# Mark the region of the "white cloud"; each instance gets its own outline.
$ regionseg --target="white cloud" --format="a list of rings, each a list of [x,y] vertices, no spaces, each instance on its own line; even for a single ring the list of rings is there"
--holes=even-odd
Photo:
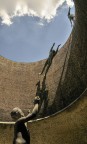
[[[67,4],[67,5],[72,7],[74,5],[73,1],[70,0],[66,0]]]
[[[66,1],[67,5],[72,6],[73,6],[73,4],[72,0],[43,0],[44,1],[40,0],[0,0],[0,16],[2,20],[2,24],[6,24],[8,25],[12,24],[12,18],[16,17],[17,16],[22,16],[26,15],[33,16],[37,16],[43,19],[43,18],[49,21],[56,15],[57,10],[59,6],[64,5],[62,4]]]

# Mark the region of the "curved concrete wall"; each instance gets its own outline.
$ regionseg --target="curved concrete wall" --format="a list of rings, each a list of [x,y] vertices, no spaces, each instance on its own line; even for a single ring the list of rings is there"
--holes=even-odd
[[[75,4],[76,12],[76,16],[75,25],[72,32],[68,40],[64,46],[55,57],[53,61],[52,65],[47,75],[46,83],[48,91],[48,97],[49,99],[47,113],[48,114],[54,113],[60,109],[61,109],[77,98],[84,90],[87,86],[87,35],[86,31],[87,27],[87,14],[86,16],[87,10],[87,0],[81,1],[83,0],[74,0]],[[2,57],[0,57],[0,120],[3,121],[7,121],[11,120],[10,117],[10,112],[13,107],[17,106],[24,110],[25,113],[27,113],[27,110],[33,108],[33,104],[32,102],[35,96],[36,90],[36,86],[35,86],[40,77],[38,77],[38,74],[41,70],[44,64],[45,60],[39,61],[41,62],[32,63],[26,64],[28,63],[17,63],[6,59]],[[43,77],[41,77],[42,81]]]
[[[28,127],[30,131],[31,137],[31,144],[67,144],[86,144],[87,142],[87,88],[84,93],[83,93],[79,99],[70,106],[60,113],[50,117],[46,118],[45,119],[32,122],[30,122],[28,123]],[[12,144],[13,134],[13,123],[0,123],[0,144]]]
[[[74,0],[76,9],[76,19],[74,28],[70,37],[66,44],[60,51],[54,60],[51,68],[48,74],[46,83],[49,90],[49,106],[51,106],[52,110],[56,111],[61,108],[68,104],[81,94],[87,86],[87,35],[86,31],[87,27],[87,0],[81,1],[83,0]],[[30,130],[31,136],[31,144],[58,144],[87,144],[87,89],[82,95],[79,100],[70,107],[69,107],[64,111],[56,115],[40,121],[29,123],[28,126]],[[28,64],[18,63],[13,62],[6,59],[0,56],[0,120],[9,120],[9,116],[8,114],[12,108],[16,106],[20,106],[24,110],[28,109],[33,107],[32,102],[35,95],[35,89],[36,89],[35,85],[38,80],[38,73],[42,68],[45,61],[44,60],[37,63]],[[13,136],[13,124],[0,123],[0,144],[11,144]],[[67,59],[65,64],[66,55],[67,53]],[[64,65],[64,74],[63,71],[63,67]],[[60,102],[60,107],[58,103],[58,102]],[[62,66],[62,71],[61,69]]]
[[[70,42],[69,41],[68,46],[70,50],[70,55],[69,57],[67,66],[65,76],[62,78],[61,79],[60,84],[57,89],[56,95],[52,107],[51,105],[52,110],[57,111],[58,109],[58,103],[59,105],[60,110],[61,108],[66,106],[73,101],[84,91],[87,86],[87,31],[86,33],[87,27],[87,0],[81,1],[83,0],[74,0],[75,6],[75,24],[72,32],[71,35],[72,36]]]
[[[10,114],[11,110],[15,107],[19,107],[27,114],[28,109],[30,109],[30,111],[33,107],[33,100],[35,96],[36,92],[36,83],[40,80],[42,84],[43,78],[43,76],[39,76],[38,73],[41,72],[42,69],[45,62],[45,60],[40,61],[35,63],[19,63],[8,60],[0,56],[0,120],[3,121],[11,121]],[[67,48],[65,45],[64,48],[61,49],[55,57],[47,75],[46,80],[46,85],[48,92],[48,96],[49,100],[48,103],[48,107],[50,107],[52,105],[55,95],[58,85],[62,71],[66,54],[67,50]],[[40,117],[42,116],[41,114]],[[46,113],[48,113],[47,111]]]

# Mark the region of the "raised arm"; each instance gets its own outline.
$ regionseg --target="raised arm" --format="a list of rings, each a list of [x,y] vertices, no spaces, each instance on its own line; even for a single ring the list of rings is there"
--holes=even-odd
[[[25,121],[25,122],[29,122],[27,121],[31,120],[36,117],[37,114],[39,110],[39,104],[35,104],[34,109],[33,107],[32,113],[26,116]]]
[[[71,8],[69,6],[68,17],[70,16],[70,10]]]
[[[55,44],[54,42],[50,50],[50,52],[51,52]]]
[[[36,115],[35,113],[31,113],[29,114],[25,117],[23,117],[19,118],[16,122],[16,126],[17,125],[20,123],[24,123],[28,122],[28,121],[33,119]]]
[[[36,117],[37,113],[38,113],[39,109],[40,98],[39,97],[36,97],[35,101],[34,99],[34,107],[31,114],[30,112],[26,117],[22,117],[17,120],[16,124],[20,123],[24,123],[29,121],[30,120],[31,120]]]
[[[61,44],[59,44],[56,50],[56,54],[57,53]]]

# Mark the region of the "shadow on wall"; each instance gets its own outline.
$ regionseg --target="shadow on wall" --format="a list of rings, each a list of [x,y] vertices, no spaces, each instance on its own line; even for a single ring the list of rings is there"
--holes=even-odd
[[[58,114],[57,112],[55,115],[54,115],[44,119],[36,121],[30,122],[28,123],[28,127],[30,131],[31,135],[31,144],[57,144],[55,143],[62,144],[66,144],[64,143],[71,144],[83,144],[87,143],[87,107],[87,89],[81,96],[78,100],[68,107],[65,110]],[[13,136],[13,128],[14,124],[12,123],[0,123],[0,144],[12,144]]]

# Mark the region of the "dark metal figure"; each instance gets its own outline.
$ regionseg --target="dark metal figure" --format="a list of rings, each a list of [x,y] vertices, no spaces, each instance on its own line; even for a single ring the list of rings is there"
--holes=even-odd
[[[45,115],[47,111],[48,101],[48,91],[46,87],[46,82],[45,84],[46,80],[46,76],[45,75],[42,82],[42,86],[40,85],[40,81],[38,81],[36,85],[37,87],[36,96],[39,96],[40,98],[39,111],[40,109],[38,117],[41,115],[45,116],[43,115]]]
[[[55,52],[55,50],[53,50],[53,48],[55,44],[54,42],[50,50],[48,59],[46,61],[41,73],[39,73],[40,75],[43,74],[43,73],[46,67],[45,75],[45,77],[52,63],[52,61],[54,57],[57,53],[60,45],[59,44],[57,48]]]
[[[29,121],[30,120],[31,120],[36,117],[36,116],[38,112],[40,99],[39,97],[35,97],[34,103],[34,107],[32,113],[30,113],[25,117],[21,109],[17,108],[19,107],[13,109],[11,113],[11,117],[15,120],[16,120],[16,122],[14,126],[14,135],[13,144],[30,144],[30,133],[28,129],[27,128],[25,123]]]
[[[40,82],[39,80],[36,84],[37,88],[36,92],[36,96],[39,96],[41,99],[41,90],[40,86]]]
[[[42,83],[42,90],[41,88],[42,92],[43,104],[43,113],[42,111],[44,117],[45,114],[46,116],[48,104],[48,92],[45,81],[46,81],[46,77],[44,76]]]
[[[70,12],[71,8],[69,6],[68,17],[69,19],[71,24],[71,28],[73,26],[75,18],[75,15],[74,14],[70,14]]]

